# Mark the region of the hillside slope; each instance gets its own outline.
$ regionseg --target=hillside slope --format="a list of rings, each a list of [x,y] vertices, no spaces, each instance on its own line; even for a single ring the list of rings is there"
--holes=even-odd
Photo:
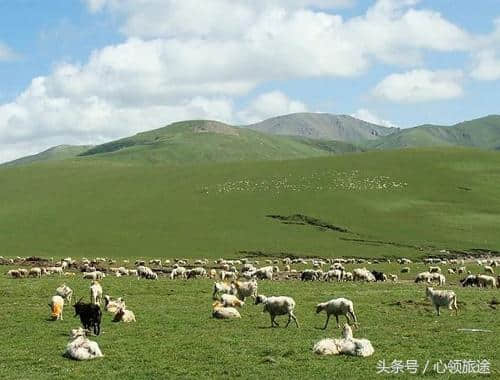
[[[389,128],[366,122],[347,115],[336,115],[325,113],[295,113],[271,118],[255,124],[248,125],[247,128],[253,129],[262,132],[279,135],[285,135],[298,136],[317,139],[321,139],[341,141],[357,144],[369,140],[375,140],[383,136],[389,135],[397,131],[397,128]]]
[[[0,165],[9,166],[13,166],[24,165],[29,164],[34,162],[57,161],[75,157],[93,147],[92,145],[60,145],[48,149],[37,154],[32,155],[23,157]]]

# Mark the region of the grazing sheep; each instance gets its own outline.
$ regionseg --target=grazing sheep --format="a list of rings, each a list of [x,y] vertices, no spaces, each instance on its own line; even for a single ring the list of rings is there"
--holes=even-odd
[[[307,269],[301,272],[301,281],[315,281],[319,279],[317,271],[311,269]]]
[[[12,269],[14,270],[9,270],[7,273],[7,275],[13,278],[20,278],[22,277],[21,273],[17,270],[16,270]]]
[[[83,277],[84,279],[88,279],[96,281],[96,280],[100,280],[105,277],[105,274],[99,271],[95,271],[91,272],[88,272],[84,273]]]
[[[130,310],[126,309],[124,305],[123,305],[119,307],[118,307],[114,316],[113,321],[114,322],[119,322],[121,321],[125,323],[136,322],[135,314]]]
[[[64,353],[63,356],[76,360],[86,360],[93,359],[99,357],[104,357],[97,343],[93,341],[91,341],[86,337],[87,331],[83,329],[79,328],[80,329],[72,329],[72,336],[74,340],[68,344]]]
[[[438,317],[441,314],[439,308],[442,306],[448,307],[451,311],[453,308],[458,315],[457,297],[454,291],[448,290],[435,290],[431,287],[426,287],[426,295],[431,301],[432,304],[436,309]]]
[[[384,282],[387,281],[387,276],[382,272],[376,271],[374,270],[371,272],[374,277],[376,282],[380,281]]]
[[[51,298],[51,304],[50,302],[49,306],[51,309],[51,318],[54,320],[63,320],[63,314],[64,300],[61,296],[57,295],[56,295]]]
[[[415,279],[415,283],[424,282],[430,283],[432,276],[433,275],[429,272],[422,272],[418,274]]]
[[[342,334],[342,339],[323,339],[316,343],[313,348],[313,352],[320,355],[335,355],[342,354],[365,357],[370,356],[375,352],[370,341],[366,339],[359,339],[353,338],[352,330],[348,324],[345,323]]]
[[[237,281],[233,281],[232,284],[236,290],[236,294],[239,299],[243,301],[244,301],[246,297],[251,297],[255,298],[257,296],[258,286],[256,279],[251,281],[245,282]]]
[[[20,273],[22,277],[28,277],[29,272],[28,271],[28,270],[23,268],[19,268],[18,270]]]
[[[373,274],[365,268],[357,268],[353,270],[354,281],[355,280],[357,280],[369,282],[373,282],[376,280]]]
[[[91,303],[97,305],[101,304],[103,291],[101,286],[97,281],[93,281],[90,287],[90,295]]]
[[[99,305],[91,304],[93,303],[87,304],[82,302],[82,299],[81,299],[73,306],[75,310],[75,316],[79,316],[82,324],[85,329],[93,328],[94,334],[99,335],[100,331],[100,326],[102,315]]]
[[[222,270],[220,272],[220,277],[222,281],[228,280],[230,279],[232,280],[236,280],[238,276],[236,275],[238,274],[230,271]]]
[[[345,298],[336,298],[338,299],[333,299],[327,302],[316,304],[316,313],[320,313],[322,311],[326,311],[327,317],[325,324],[323,329],[326,329],[331,315],[335,315],[337,323],[337,328],[340,328],[339,321],[339,315],[344,315],[349,323],[350,321],[348,316],[350,315],[353,320],[353,323],[356,324],[357,320],[356,316],[354,312],[353,302]]]
[[[329,281],[333,279],[334,279],[339,282],[342,281],[344,272],[343,270],[335,269],[331,269],[324,274],[323,278],[325,281]]]
[[[137,267],[137,273],[138,279],[143,278],[147,279],[156,280],[158,279],[158,275],[150,268],[142,265]]]
[[[394,274],[389,274],[389,279],[390,277],[391,281],[396,282],[398,281],[398,276]]]
[[[170,277],[172,280],[178,277],[182,278],[186,278],[186,268],[181,266],[177,266],[179,267],[174,268],[170,274]]]
[[[478,286],[481,287],[486,287],[490,286],[493,288],[497,287],[496,286],[496,280],[494,277],[485,275],[479,275],[477,276]]]
[[[280,325],[275,321],[276,316],[283,315],[288,315],[288,321],[285,327],[288,327],[292,319],[295,323],[298,329],[299,324],[295,315],[294,316],[294,311],[296,304],[293,298],[285,296],[275,296],[267,297],[263,295],[258,295],[256,298],[255,304],[263,304],[264,306],[263,312],[267,312],[270,314],[271,322],[271,327],[278,326]]]
[[[105,310],[113,314],[115,314],[118,308],[123,307],[125,307],[125,303],[122,298],[119,298],[115,300],[112,300],[109,295],[105,295],[104,298],[104,304]]]
[[[430,280],[436,282],[441,286],[445,285],[446,280],[444,275],[443,275],[439,273],[431,273]]]
[[[42,275],[42,269],[37,267],[34,267],[30,269],[28,276],[37,277],[39,277],[39,279]]]
[[[492,266],[484,266],[484,270],[487,274],[488,273],[494,274],[494,270],[493,270]]]
[[[227,283],[223,282],[214,282],[212,299],[213,298],[215,301],[217,294],[221,293],[222,294],[231,294],[235,295],[237,291],[236,290],[235,286],[232,284]]]
[[[353,281],[354,279],[353,273],[351,272],[344,272],[343,277],[343,281]]]
[[[63,284],[57,288],[56,289],[56,294],[60,296],[64,299],[69,303],[70,303],[72,298],[73,292],[73,290],[65,284]]]
[[[468,275],[467,277],[461,280],[460,281],[460,282],[463,287],[472,286],[479,286],[478,280],[476,275]]]
[[[436,266],[432,266],[430,267],[429,268],[429,272],[432,273],[441,273],[441,268]]]
[[[410,267],[404,267],[401,269],[401,273],[410,273]]]
[[[221,297],[221,301],[223,306],[226,307],[240,307],[244,306],[244,302],[234,295],[230,294],[222,294]]]
[[[273,278],[273,268],[270,266],[266,266],[268,267],[262,267],[256,270],[253,275],[257,278],[260,279],[265,279],[272,280]]]
[[[237,309],[233,307],[224,307],[221,303],[217,302],[216,302],[211,306],[213,306],[213,310],[212,315],[214,318],[221,319],[228,319],[241,318],[241,316]]]

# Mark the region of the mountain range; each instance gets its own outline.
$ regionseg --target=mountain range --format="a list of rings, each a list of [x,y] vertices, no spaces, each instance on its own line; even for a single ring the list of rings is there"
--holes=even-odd
[[[87,160],[110,160],[115,161],[182,164],[237,161],[246,160],[279,160],[314,157],[342,153],[405,148],[462,146],[494,150],[500,149],[500,115],[492,115],[456,124],[451,126],[425,125],[405,129],[384,127],[345,115],[337,115],[322,113],[297,113],[270,118],[258,123],[245,126],[234,126],[216,121],[204,120],[193,120],[173,123],[165,127],[145,132],[96,146],[82,146],[60,145],[37,154],[25,157],[4,164],[1,166],[14,166],[46,161],[56,161],[68,159]]]

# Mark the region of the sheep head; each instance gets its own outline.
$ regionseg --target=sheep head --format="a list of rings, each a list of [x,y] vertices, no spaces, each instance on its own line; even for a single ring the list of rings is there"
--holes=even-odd
[[[327,304],[323,303],[319,303],[321,304],[317,304],[316,307],[316,313],[319,313],[325,309],[325,305]]]
[[[267,301],[267,297],[263,295],[257,295],[255,299],[255,305],[262,304],[260,303],[265,303]]]

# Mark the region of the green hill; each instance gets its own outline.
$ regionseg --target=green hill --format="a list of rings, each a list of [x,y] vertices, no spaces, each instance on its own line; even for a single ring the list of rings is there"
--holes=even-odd
[[[475,249],[500,250],[500,236],[496,228],[500,223],[500,204],[497,190],[500,185],[500,156],[497,152],[458,148],[378,151],[298,160],[218,163],[177,166],[139,162],[125,166],[122,161],[82,159],[40,163],[25,166],[0,168],[0,232],[0,244],[3,256],[40,256],[183,257],[232,257],[259,254],[285,254],[335,256],[419,256],[445,249],[471,252]]]
[[[71,145],[60,145],[48,149],[40,153],[24,157],[2,164],[6,166],[13,166],[29,164],[35,162],[53,161],[57,161],[75,157],[93,147],[90,145],[79,145],[75,146]]]
[[[453,146],[476,147],[486,149],[500,149],[500,115],[491,115],[486,117],[460,123],[450,126],[426,125],[400,130],[390,135],[382,137],[377,140],[369,142],[366,146],[371,148],[382,149],[417,147],[448,146]]]

